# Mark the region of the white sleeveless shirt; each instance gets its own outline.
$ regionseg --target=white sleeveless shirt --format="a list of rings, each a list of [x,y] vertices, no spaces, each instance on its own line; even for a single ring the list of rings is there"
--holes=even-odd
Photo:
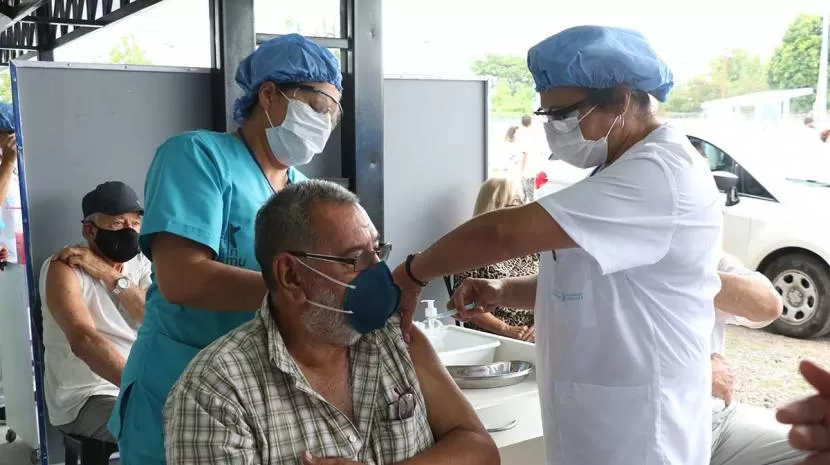
[[[47,304],[46,293],[47,275],[52,256],[42,265],[39,283],[43,321],[43,335],[45,350],[45,397],[49,413],[50,422],[55,425],[63,425],[73,422],[89,397],[99,395],[118,396],[119,388],[93,372],[84,361],[75,356],[63,331],[58,325]],[[139,323],[135,321],[118,299],[99,281],[82,270],[73,267],[81,288],[81,293],[97,330],[109,340],[124,358],[128,357],[132,345],[136,339]],[[124,263],[122,272],[132,283],[146,289],[150,282],[151,262],[141,254]]]

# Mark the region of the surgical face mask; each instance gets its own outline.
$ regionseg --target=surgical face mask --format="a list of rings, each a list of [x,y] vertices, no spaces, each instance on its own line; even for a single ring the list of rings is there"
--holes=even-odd
[[[306,103],[295,99],[290,99],[283,94],[287,101],[287,110],[285,118],[281,125],[275,126],[266,110],[265,114],[271,127],[266,129],[266,136],[272,152],[277,160],[285,166],[289,167],[307,164],[317,154],[322,152],[328,140],[332,130],[331,118],[328,113],[319,113]]]
[[[560,120],[550,120],[544,123],[544,127],[549,147],[552,153],[552,158],[562,160],[574,166],[581,168],[588,168],[595,167],[606,162],[608,155],[608,137],[622,116],[616,116],[604,138],[596,140],[586,140],[581,131],[580,122],[595,110],[596,105],[581,117],[576,115]]]
[[[330,281],[346,288],[342,308],[338,308],[309,300],[309,304],[319,308],[345,314],[350,325],[362,335],[384,327],[388,319],[398,308],[401,296],[401,290],[394,282],[391,272],[385,262],[380,261],[360,272],[355,279],[348,283],[342,282],[312,267],[301,260],[296,260],[307,268]]]
[[[95,225],[97,232],[94,241],[101,253],[110,260],[117,263],[123,263],[128,261],[135,257],[139,252],[139,234],[133,228],[124,228],[120,230],[109,230],[103,229]]]

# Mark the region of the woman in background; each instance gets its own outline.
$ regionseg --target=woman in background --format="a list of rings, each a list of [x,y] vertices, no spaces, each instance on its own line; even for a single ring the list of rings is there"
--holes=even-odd
[[[516,135],[518,130],[518,126],[510,126],[505,134],[504,145],[504,168],[503,175],[507,177],[518,176],[521,168],[521,152],[517,142]]]
[[[491,313],[478,314],[466,323],[467,327],[526,341],[535,342],[534,327],[534,316],[532,310],[498,307]],[[524,205],[522,188],[509,178],[490,178],[481,187],[474,208],[474,217],[498,209]],[[497,279],[537,275],[539,266],[538,254],[523,256],[455,275],[453,286],[457,287],[465,278]],[[512,127],[513,133],[518,128]]]

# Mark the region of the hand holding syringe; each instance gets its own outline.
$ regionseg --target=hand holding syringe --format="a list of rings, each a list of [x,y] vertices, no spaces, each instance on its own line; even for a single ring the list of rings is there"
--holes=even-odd
[[[449,310],[444,312],[438,313],[436,317],[440,319],[446,318],[454,316],[458,313],[458,310],[453,309],[455,310]],[[474,303],[470,303],[466,305],[465,305],[464,309],[468,311],[473,310],[478,306]]]
[[[464,321],[484,312],[490,312],[504,304],[504,285],[503,280],[496,280],[473,278],[467,278],[453,288],[449,279],[444,279],[450,297],[450,301],[447,306],[450,310],[442,313],[439,317],[453,316],[457,319]]]

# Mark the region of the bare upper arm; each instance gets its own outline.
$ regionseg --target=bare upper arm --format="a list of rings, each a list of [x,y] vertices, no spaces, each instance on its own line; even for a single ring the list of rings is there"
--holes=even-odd
[[[191,240],[169,233],[156,233],[151,243],[153,262],[155,266],[155,277],[158,287],[168,301],[174,302],[178,291],[187,292],[186,285],[192,281],[184,278],[192,276],[191,267],[205,260],[213,260],[214,254],[210,248]]]
[[[47,274],[45,290],[45,297],[48,309],[58,325],[62,330],[71,344],[90,331],[97,331],[88,308],[84,301],[79,280],[72,268],[62,261],[55,261],[50,264]]]
[[[418,328],[414,328],[411,334],[410,353],[425,402],[429,423],[436,441],[455,429],[460,428],[484,433],[485,429],[474,410],[450,376],[439,359],[437,354],[423,333]]]

